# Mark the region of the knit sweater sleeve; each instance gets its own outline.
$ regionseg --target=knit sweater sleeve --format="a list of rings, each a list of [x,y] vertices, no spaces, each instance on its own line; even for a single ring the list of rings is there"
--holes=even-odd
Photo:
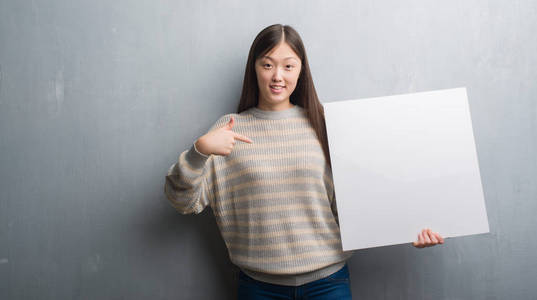
[[[336,198],[333,177],[332,173],[331,168],[327,168],[328,181],[327,188],[327,192],[332,212],[333,216],[334,215],[336,223],[339,225],[339,221],[338,214]]]
[[[204,167],[209,159],[209,156],[199,153],[193,144],[189,149],[182,152],[179,156],[178,161],[173,164],[168,170],[166,177],[164,190],[167,197],[173,207],[182,214],[200,213],[210,203],[207,179],[207,169]]]
[[[339,221],[338,214],[337,205],[335,195],[335,190],[333,189],[330,197],[329,198],[331,203],[331,209],[334,216],[337,224],[339,225]]]
[[[213,155],[205,155],[198,151],[194,142],[188,149],[183,151],[179,156],[177,161],[168,169],[165,180],[164,192],[173,207],[182,214],[199,214],[214,200],[214,196],[212,188],[213,184],[213,176],[209,176],[213,172],[214,164],[211,163],[213,159]],[[226,114],[212,125],[209,131],[221,126],[228,119]]]

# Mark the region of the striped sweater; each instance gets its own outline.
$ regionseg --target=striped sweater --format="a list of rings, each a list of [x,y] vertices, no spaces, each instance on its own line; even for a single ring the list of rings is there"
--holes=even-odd
[[[352,255],[352,251],[342,251],[336,202],[331,170],[324,157],[321,145],[308,121],[305,109],[296,105],[291,108],[279,111],[267,111],[254,107],[237,114],[227,114],[219,118],[209,131],[228,123],[231,115],[236,119],[232,131],[249,137],[254,143],[237,141],[231,153],[226,156],[201,154],[194,145],[179,155],[178,161],[169,168],[166,178],[164,191],[172,205],[182,214],[198,214],[210,205],[227,248],[230,260],[248,275],[258,280],[276,284],[298,286],[327,276],[339,270]]]

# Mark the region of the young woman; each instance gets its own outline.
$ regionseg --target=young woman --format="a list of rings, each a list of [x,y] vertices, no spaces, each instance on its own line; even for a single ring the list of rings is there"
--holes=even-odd
[[[207,205],[211,206],[232,262],[239,267],[238,286],[238,299],[351,299],[350,280],[346,262],[354,252],[342,250],[323,108],[316,94],[303,42],[297,32],[288,25],[275,24],[263,29],[253,41],[247,61],[241,97],[237,113],[227,114],[219,118],[205,135],[198,138],[191,147],[180,154],[178,161],[171,166],[166,177],[165,192],[172,205],[182,214],[200,213]],[[443,237],[425,228],[413,244],[417,249],[443,242]]]

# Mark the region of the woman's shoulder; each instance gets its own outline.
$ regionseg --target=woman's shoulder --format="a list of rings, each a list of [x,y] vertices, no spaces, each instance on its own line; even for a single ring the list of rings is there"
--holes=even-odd
[[[247,110],[240,113],[228,113],[220,116],[213,124],[209,130],[209,131],[222,126],[230,121],[232,116],[234,118],[235,122],[249,119],[250,114],[249,110]]]

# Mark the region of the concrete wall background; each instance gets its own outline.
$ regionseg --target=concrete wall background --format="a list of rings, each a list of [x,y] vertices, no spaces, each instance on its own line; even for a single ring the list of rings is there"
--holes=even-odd
[[[199,215],[183,216],[174,211],[163,195],[164,174],[177,157],[222,114],[236,111],[248,49],[256,34],[269,24],[282,23],[294,26],[304,39],[318,94],[323,102],[467,86],[491,233],[448,240],[445,245],[417,250],[409,244],[358,251],[350,261],[353,296],[358,299],[536,299],[537,239],[535,234],[537,202],[537,38],[537,3],[529,0],[499,1],[273,1],[265,4],[254,1],[18,1],[0,0],[0,299],[234,299],[237,271],[230,262],[210,208]]]

